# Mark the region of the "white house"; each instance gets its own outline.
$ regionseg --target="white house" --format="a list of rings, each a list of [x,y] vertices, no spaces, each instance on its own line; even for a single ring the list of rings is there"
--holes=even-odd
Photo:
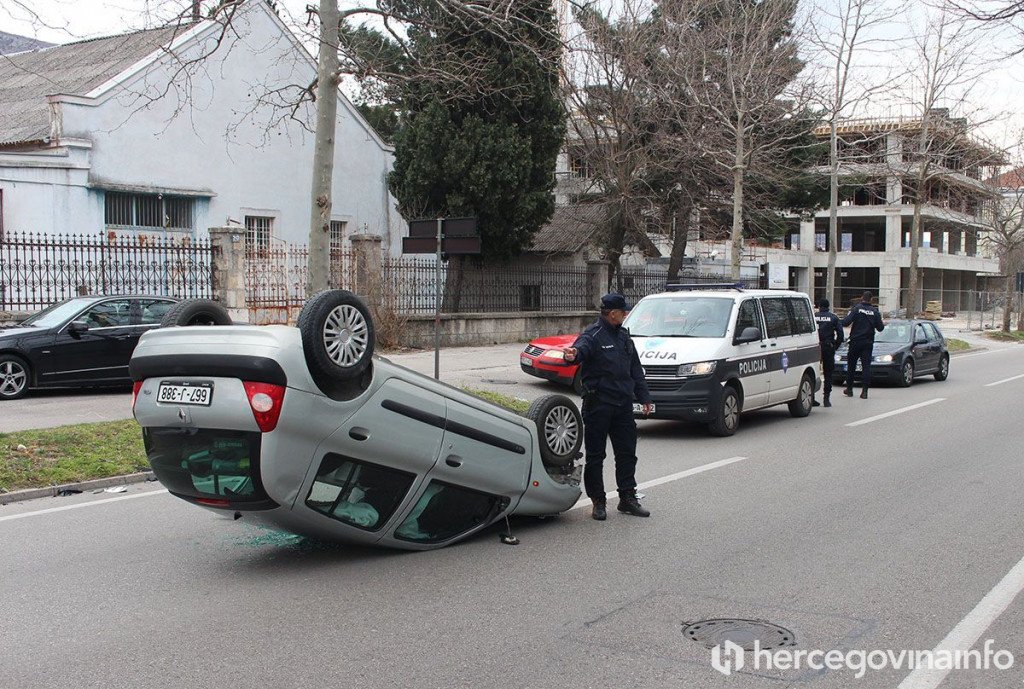
[[[237,12],[228,31],[216,21],[141,31],[9,55],[0,62],[0,232],[102,234],[111,232],[203,236],[208,227],[237,223],[247,228],[251,242],[305,242],[309,226],[313,147],[313,108],[307,103],[293,111],[288,107],[316,76],[316,62],[264,0],[250,0]],[[340,244],[353,233],[378,234],[398,254],[404,223],[384,182],[392,162],[392,151],[339,91],[333,191],[332,240]]]

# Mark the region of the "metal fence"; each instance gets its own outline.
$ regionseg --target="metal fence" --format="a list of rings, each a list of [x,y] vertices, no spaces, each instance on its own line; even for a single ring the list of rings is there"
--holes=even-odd
[[[634,302],[650,294],[666,291],[668,280],[667,266],[659,265],[646,265],[642,266],[623,266],[612,281],[612,288],[622,291],[627,300]],[[672,280],[672,284],[690,285],[695,284],[706,284],[739,285],[746,289],[757,289],[762,286],[759,278],[746,278],[734,279],[726,275],[688,272],[682,273]]]
[[[267,246],[247,248],[245,259],[245,277],[246,305],[249,311],[250,322],[259,324],[291,322],[306,300],[306,287],[308,279],[308,245],[272,240]],[[354,250],[347,248],[331,248],[329,285],[333,288],[340,288],[355,291],[354,278]]]
[[[145,236],[57,235],[7,232],[0,241],[0,310],[27,311],[40,309],[67,298],[88,294],[136,294],[159,295],[187,298],[212,296],[210,242],[189,237],[177,238]]]

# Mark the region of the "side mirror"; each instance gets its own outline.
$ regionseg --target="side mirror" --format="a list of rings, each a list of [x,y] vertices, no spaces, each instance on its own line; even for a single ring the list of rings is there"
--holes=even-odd
[[[90,326],[83,321],[74,321],[68,325],[67,331],[72,337],[79,338],[84,333],[89,331]]]
[[[927,344],[929,340],[925,337],[917,337],[915,340],[914,344]]]
[[[735,339],[736,344],[748,343],[761,340],[762,338],[762,334],[759,327],[745,327]]]

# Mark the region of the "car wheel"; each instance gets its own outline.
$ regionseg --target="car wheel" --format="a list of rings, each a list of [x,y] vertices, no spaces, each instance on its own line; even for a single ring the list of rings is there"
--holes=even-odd
[[[582,396],[584,392],[584,388],[582,380],[582,367],[578,366],[572,382],[573,389],[578,395]]]
[[[940,381],[944,381],[948,378],[949,368],[949,356],[944,354],[940,359],[939,368],[934,375],[935,380]]]
[[[336,382],[345,382],[357,379],[370,367],[375,345],[375,334],[374,325],[368,308],[361,298],[346,290],[337,289],[320,292],[307,301],[300,313],[297,324],[300,331],[304,354],[310,373],[317,384],[323,386]]]
[[[732,387],[726,386],[723,390],[716,418],[708,426],[709,430],[714,436],[725,437],[731,436],[736,432],[739,423],[740,405],[737,393]]]
[[[187,299],[177,303],[166,312],[160,322],[160,327],[211,325],[231,325],[232,321],[228,312],[222,305],[215,301],[207,299]]]
[[[541,459],[546,466],[561,467],[568,465],[578,457],[583,441],[583,423],[579,409],[571,399],[563,395],[546,395],[533,401],[526,412],[526,417],[535,422],[537,428]]]
[[[813,404],[813,399],[814,383],[810,376],[806,375],[803,378],[799,387],[797,397],[788,403],[788,407],[791,415],[796,418],[803,418],[810,414]]]
[[[914,376],[914,363],[910,358],[904,361],[901,369],[901,373],[899,383],[901,387],[910,387],[913,382]]]
[[[30,369],[28,364],[19,357],[12,355],[0,355],[0,400],[13,400],[23,397],[27,392],[30,380]]]

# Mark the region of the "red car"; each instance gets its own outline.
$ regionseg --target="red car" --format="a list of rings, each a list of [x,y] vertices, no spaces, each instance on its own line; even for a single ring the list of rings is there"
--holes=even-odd
[[[568,363],[564,361],[564,349],[571,346],[579,335],[558,335],[549,337],[537,338],[531,341],[520,355],[520,362],[522,370],[531,375],[567,385],[571,385],[577,393],[581,394],[582,384],[580,378],[580,366],[575,363]]]

